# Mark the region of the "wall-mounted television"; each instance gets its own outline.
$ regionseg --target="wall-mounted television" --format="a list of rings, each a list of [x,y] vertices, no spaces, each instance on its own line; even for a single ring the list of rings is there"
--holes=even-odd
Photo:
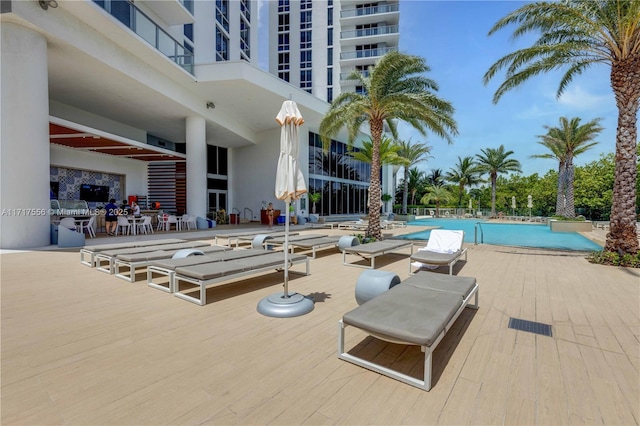
[[[109,201],[109,186],[105,186],[86,184],[82,184],[80,187],[80,199],[85,201],[92,202],[105,202],[105,203]]]

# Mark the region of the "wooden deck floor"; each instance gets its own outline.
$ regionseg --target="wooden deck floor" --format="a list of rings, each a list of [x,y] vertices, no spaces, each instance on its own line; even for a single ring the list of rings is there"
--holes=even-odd
[[[337,359],[337,320],[356,305],[353,288],[362,269],[342,266],[341,255],[334,249],[321,250],[311,262],[311,276],[291,275],[290,290],[314,297],[315,309],[305,316],[283,319],[269,318],[256,313],[256,305],[263,297],[281,290],[282,274],[274,272],[208,289],[208,305],[201,307],[147,286],[142,273],[134,284],[80,265],[78,251],[36,251],[1,255],[2,358],[1,419],[2,425],[158,425],[162,424],[277,425],[320,424],[361,425],[491,424],[530,425],[587,424],[632,425],[640,422],[640,270],[590,265],[581,254],[469,244],[468,262],[458,262],[454,272],[459,275],[478,278],[480,310],[466,309],[434,354],[434,387],[429,393]],[[348,344],[359,344],[378,359],[405,364],[419,376],[422,357],[418,348],[382,343],[349,328]],[[553,338],[507,328],[510,317],[552,324]],[[377,269],[395,271],[402,279],[408,276],[408,256],[391,254],[377,259]]]

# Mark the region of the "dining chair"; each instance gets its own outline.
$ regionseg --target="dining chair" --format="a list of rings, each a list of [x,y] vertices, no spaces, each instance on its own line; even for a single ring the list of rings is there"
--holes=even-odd
[[[77,228],[74,217],[66,217],[61,219],[59,225],[63,226],[68,229],[75,231],[77,231]]]
[[[83,221],[81,227],[81,231],[82,233],[87,232],[91,238],[92,238],[96,237],[94,228],[96,221],[96,216],[91,216],[91,218],[87,221]]]
[[[138,223],[137,225],[139,234],[141,232],[145,234],[150,233],[154,233],[153,228],[151,221],[152,218],[149,216],[144,216],[142,222]]]
[[[176,215],[169,215],[167,219],[166,220],[166,231],[168,231],[171,229],[171,225],[173,224],[175,228],[176,231],[180,230],[180,227],[178,219]]]
[[[166,228],[166,222],[168,218],[168,215],[164,214],[158,214],[157,217],[158,221],[156,230],[160,231],[161,230],[165,230]]]
[[[123,236],[126,228],[126,233],[128,236],[131,232],[132,228],[132,226],[127,217],[123,216],[118,216],[117,219],[117,224],[116,231],[115,235],[117,235],[121,228]]]

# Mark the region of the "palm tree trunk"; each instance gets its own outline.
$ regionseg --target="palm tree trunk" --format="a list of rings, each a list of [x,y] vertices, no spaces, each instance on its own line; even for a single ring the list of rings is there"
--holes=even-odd
[[[408,204],[407,206],[409,187],[408,183],[409,177],[409,170],[407,166],[405,166],[404,169],[404,180],[403,201],[402,215],[407,215],[407,210]]]
[[[613,190],[613,199],[610,220],[610,230],[606,238],[605,251],[634,254],[638,252],[639,248],[636,223],[637,219],[636,215],[637,149],[637,114],[640,104],[640,55],[634,55],[627,60],[613,63],[611,71],[611,85],[614,92],[619,113],[616,138],[615,175]]]
[[[576,214],[575,213],[574,186],[574,168],[573,164],[570,159],[567,163],[567,167],[565,175],[565,183],[566,205],[565,209],[564,216],[571,218],[575,218]]]
[[[382,120],[376,119],[370,119],[370,128],[372,140],[372,158],[371,169],[370,192],[370,198],[369,221],[366,236],[378,240],[383,240],[382,235],[380,219],[381,197],[380,174],[380,146],[383,129],[383,124]]]
[[[556,211],[556,215],[564,216],[564,198],[565,194],[564,189],[564,181],[565,177],[564,163],[561,162],[558,169],[557,192]]]
[[[497,175],[493,173],[492,172],[490,177],[491,179],[491,216],[494,217],[496,216],[496,187]]]

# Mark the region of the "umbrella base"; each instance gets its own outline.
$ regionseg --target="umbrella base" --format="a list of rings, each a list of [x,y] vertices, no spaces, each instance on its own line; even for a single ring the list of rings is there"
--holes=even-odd
[[[314,304],[313,300],[297,293],[289,293],[289,297],[285,299],[283,291],[263,298],[258,304],[257,309],[258,312],[266,316],[281,318],[300,316],[311,312],[314,308]]]

